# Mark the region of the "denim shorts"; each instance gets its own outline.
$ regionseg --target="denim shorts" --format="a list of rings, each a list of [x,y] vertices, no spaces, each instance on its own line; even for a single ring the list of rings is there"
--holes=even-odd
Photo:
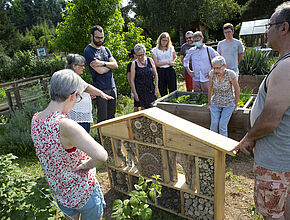
[[[69,208],[64,206],[57,202],[58,205],[61,211],[65,213],[66,215],[71,216],[78,214],[76,213],[81,213],[82,219],[87,220],[94,220],[99,219],[102,217],[103,213],[103,208],[104,208],[106,204],[102,193],[98,185],[94,191],[93,192],[87,203],[82,207],[80,208]]]

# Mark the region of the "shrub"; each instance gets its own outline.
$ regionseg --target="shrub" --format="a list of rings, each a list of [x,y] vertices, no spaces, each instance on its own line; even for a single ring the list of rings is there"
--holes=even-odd
[[[13,153],[19,156],[28,155],[34,153],[34,149],[33,144],[30,133],[31,125],[31,120],[34,113],[44,109],[47,104],[47,100],[43,100],[33,103],[26,104],[23,109],[17,109],[11,116],[10,120],[6,123],[5,128],[5,132],[0,137],[0,152]]]
[[[41,75],[49,76],[56,71],[64,68],[65,64],[65,61],[58,59],[48,59],[38,58],[34,52],[35,51],[28,50],[24,51],[17,51],[14,55],[13,59],[8,62],[6,66],[0,66],[0,75],[1,81],[10,81],[34,76]]]
[[[43,185],[42,182],[44,182],[42,177],[37,179],[30,177],[26,175],[19,169],[18,164],[13,162],[17,157],[11,154],[5,155],[0,155],[0,193],[1,197],[0,204],[0,213],[1,219],[48,219],[54,217],[56,212],[56,207],[39,191],[34,187],[36,187],[47,194],[49,194],[49,190],[47,185]],[[48,197],[52,200],[51,196]]]
[[[123,201],[119,199],[114,201],[113,206],[114,213],[112,213],[111,217],[120,220],[131,218],[134,219],[138,219],[147,220],[151,219],[152,211],[147,203],[149,197],[154,202],[156,198],[161,196],[161,184],[156,180],[159,180],[159,176],[153,176],[154,181],[150,180],[145,180],[142,176],[139,178],[138,185],[136,183],[134,186],[136,190],[131,191],[129,194],[130,198]]]
[[[271,58],[268,57],[267,54],[266,54],[259,50],[252,48],[247,48],[243,56],[243,60],[240,62],[239,66],[239,70],[241,75],[266,75],[269,71],[271,67]]]

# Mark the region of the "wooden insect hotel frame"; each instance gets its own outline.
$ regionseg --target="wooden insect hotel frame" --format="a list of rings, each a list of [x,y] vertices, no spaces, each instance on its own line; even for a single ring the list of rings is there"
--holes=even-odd
[[[155,107],[102,122],[93,126],[92,129],[98,129],[101,139],[102,144],[108,153],[107,169],[111,187],[118,191],[127,194],[134,189],[134,184],[138,184],[138,178],[140,175],[146,178],[150,178],[154,175],[160,175],[162,188],[162,196],[151,203],[157,207],[188,219],[224,219],[225,181],[225,154],[236,155],[230,151],[236,146],[237,142],[165,111]]]

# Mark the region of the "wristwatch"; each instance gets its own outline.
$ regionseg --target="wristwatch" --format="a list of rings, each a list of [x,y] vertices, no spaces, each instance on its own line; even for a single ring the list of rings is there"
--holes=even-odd
[[[106,67],[106,63],[104,61],[103,67]]]

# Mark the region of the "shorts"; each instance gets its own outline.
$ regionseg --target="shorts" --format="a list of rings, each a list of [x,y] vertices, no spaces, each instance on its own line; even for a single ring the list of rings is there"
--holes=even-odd
[[[98,185],[95,190],[93,192],[87,203],[82,207],[80,208],[69,208],[64,206],[57,202],[58,205],[61,211],[65,213],[66,215],[71,216],[78,214],[76,213],[81,213],[82,219],[87,220],[94,220],[99,219],[102,217],[103,213],[103,208],[105,207],[106,203],[105,203],[103,195]]]
[[[290,194],[290,172],[282,172],[270,170],[264,168],[259,166],[255,162],[254,167],[255,179],[255,183],[254,198],[257,212],[262,215],[268,217],[277,218],[282,217],[284,213],[286,208],[287,198]]]

